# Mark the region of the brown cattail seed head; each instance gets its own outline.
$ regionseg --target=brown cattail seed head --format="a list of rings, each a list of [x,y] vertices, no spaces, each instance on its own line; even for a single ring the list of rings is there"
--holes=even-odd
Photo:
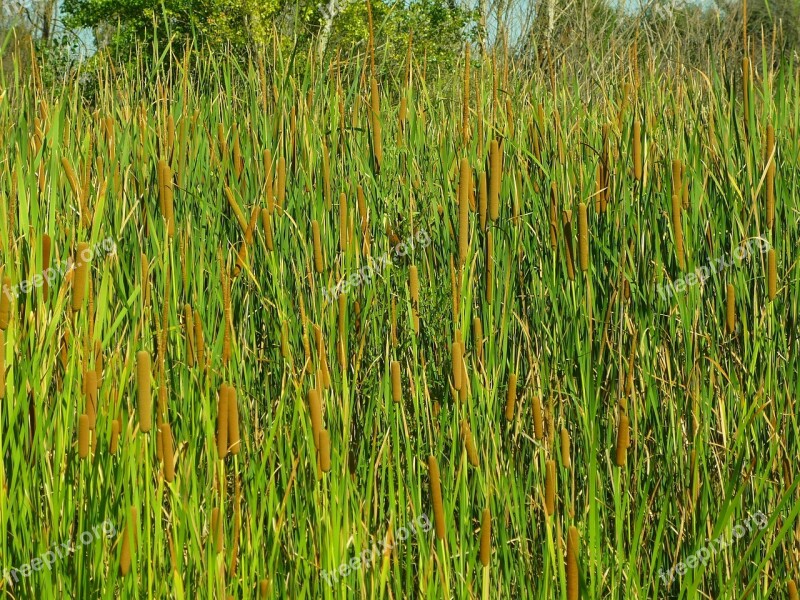
[[[685,272],[685,263],[684,242],[682,230],[682,224],[681,217],[682,207],[679,195],[673,194],[672,197],[672,211],[673,231],[675,240],[676,256],[680,270]]]
[[[490,561],[491,547],[491,514],[489,508],[484,508],[482,515],[482,519],[480,539],[480,559],[481,563],[484,567],[488,567]]]
[[[329,472],[331,467],[330,440],[329,431],[322,429],[319,434],[319,452],[320,470],[325,473]]]
[[[308,398],[310,414],[312,426],[312,434],[315,446],[318,448],[319,442],[318,438],[319,434],[322,430],[322,413],[321,409],[320,390],[313,388],[308,391]]]
[[[583,272],[587,271],[589,267],[589,248],[588,225],[588,218],[587,207],[585,203],[579,203],[579,233],[578,237],[579,243],[579,247],[580,267]]]
[[[402,397],[401,376],[400,365],[398,361],[392,361],[391,366],[391,377],[392,397],[394,402],[400,402]]]
[[[175,474],[174,463],[174,455],[173,440],[170,425],[167,423],[163,423],[160,427],[162,449],[163,461],[163,470],[164,478],[167,483],[171,483],[174,479]]]
[[[139,351],[137,354],[137,389],[138,405],[139,427],[141,432],[146,433],[150,431],[152,424],[152,405],[151,382],[151,360],[148,351]]]
[[[561,431],[561,458],[563,467],[567,469],[571,469],[570,452],[570,439],[568,431],[564,426]]]
[[[787,583],[788,600],[800,600],[800,596],[798,594],[798,590],[795,581],[791,580]]]
[[[0,330],[7,330],[10,321],[12,288],[11,283],[11,277],[5,276],[2,280],[2,293],[0,293]]]
[[[79,415],[78,432],[78,443],[79,457],[83,459],[87,458],[89,454],[90,424],[88,415],[84,414]]]
[[[734,285],[728,283],[726,290],[726,329],[727,333],[731,334],[735,332],[736,326],[735,295]]]
[[[118,447],[121,425],[120,420],[114,419],[111,424],[111,431],[110,446],[109,451],[111,455],[116,454]]]
[[[138,537],[138,517],[136,508],[131,507],[129,513],[129,517],[128,521],[125,525],[123,532],[121,544],[120,563],[120,572],[123,577],[130,571],[132,557],[132,549],[135,548]],[[134,537],[131,539],[131,532]]]
[[[437,461],[435,457],[431,455],[428,459],[428,463],[430,480],[431,492],[434,515],[435,532],[438,539],[444,540],[445,534],[445,530],[444,511],[442,495],[439,469]]]
[[[579,596],[578,556],[579,538],[577,528],[571,525],[568,530],[567,542],[566,565],[567,593],[568,600],[578,600]]]
[[[625,467],[627,460],[627,449],[629,446],[629,420],[627,415],[621,413],[617,432],[616,449],[616,465],[620,467]]]
[[[545,483],[545,512],[547,517],[552,516],[555,511],[556,485],[556,465],[554,460],[549,460],[546,462]]]
[[[515,409],[517,390],[517,376],[515,373],[511,373],[509,377],[505,413],[505,417],[508,422],[514,419]]]

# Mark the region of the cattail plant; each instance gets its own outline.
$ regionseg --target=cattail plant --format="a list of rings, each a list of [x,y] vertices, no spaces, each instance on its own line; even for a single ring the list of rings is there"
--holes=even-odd
[[[561,432],[561,459],[563,467],[567,469],[571,469],[570,450],[570,440],[569,433],[566,427],[562,427]]]
[[[220,387],[218,394],[217,427],[216,440],[218,456],[220,460],[226,458],[228,451],[228,434],[229,430],[228,421],[229,415],[228,402],[229,396],[226,383],[222,383]]]
[[[434,521],[436,536],[439,540],[444,540],[446,527],[445,528],[444,512],[439,467],[436,459],[433,455],[429,455],[428,462],[431,494],[434,513]]]
[[[163,423],[160,427],[163,462],[163,471],[164,479],[167,483],[171,483],[174,479],[175,474],[173,441],[171,429],[169,423]]]
[[[320,470],[324,473],[329,472],[331,467],[330,440],[329,432],[325,429],[322,429],[319,434],[319,464]]]
[[[137,545],[138,539],[138,513],[136,507],[130,507],[129,512],[129,517],[123,530],[121,543],[120,558],[120,572],[123,577],[127,575],[130,571],[133,554]]]
[[[735,297],[735,293],[734,286],[729,283],[726,289],[726,331],[729,335],[735,332],[736,324]]]
[[[492,221],[497,221],[499,217],[499,198],[501,186],[502,168],[500,151],[498,143],[496,139],[492,139],[490,143],[489,163],[490,165],[489,191],[489,216]]]
[[[458,341],[454,341],[451,347],[453,386],[456,390],[460,390],[464,383],[462,380],[462,373],[463,349],[461,345]]]
[[[228,427],[228,431],[227,438],[229,450],[232,455],[238,455],[241,449],[240,440],[240,429],[238,403],[236,390],[232,385],[227,385],[227,401],[228,417],[227,421]]]
[[[796,584],[794,580],[789,580],[788,585],[787,583],[788,600],[800,600],[800,596],[798,594],[798,589]]]
[[[89,262],[87,257],[91,257],[91,251],[87,242],[81,242],[77,244],[76,261],[76,265],[73,282],[72,309],[75,312],[79,311],[83,303],[86,293],[86,288],[88,276]]]
[[[8,327],[10,321],[11,309],[11,297],[13,293],[11,285],[11,278],[5,275],[2,279],[2,291],[0,291],[0,330],[5,331]]]
[[[467,421],[463,420],[461,424],[461,431],[465,446],[469,463],[474,467],[479,467],[479,462],[478,453],[471,430]]]
[[[583,272],[587,271],[589,267],[589,248],[588,225],[588,218],[587,207],[585,203],[579,203],[579,230],[578,237],[579,245],[580,267]]]
[[[86,413],[79,416],[78,431],[78,440],[79,458],[84,459],[88,457],[89,453],[89,448],[90,428],[89,417]]]
[[[488,567],[490,561],[491,547],[491,514],[489,508],[484,508],[482,515],[482,520],[480,534],[480,561],[483,567]]]
[[[116,454],[118,448],[120,432],[121,428],[121,423],[119,419],[113,419],[111,425],[111,432],[109,449],[109,453],[112,455]]]
[[[768,252],[768,296],[770,301],[774,300],[777,294],[777,275],[776,254],[774,248],[770,248]]]
[[[146,433],[150,431],[152,424],[152,404],[151,381],[151,360],[148,351],[139,351],[137,354],[137,393],[138,407],[139,427],[141,432]]]
[[[400,402],[402,397],[401,376],[400,365],[398,361],[391,361],[391,378],[392,398],[394,402]]]
[[[556,465],[554,460],[547,460],[545,472],[545,503],[544,505],[546,517],[552,516],[555,512],[556,484]]]
[[[320,394],[320,390],[313,388],[311,388],[308,393],[308,399],[312,428],[312,435],[315,447],[319,448],[319,434],[322,430],[322,416]]]
[[[512,372],[509,376],[505,412],[505,417],[507,421],[511,421],[514,419],[517,391],[517,375]]]
[[[616,465],[619,467],[625,467],[627,460],[627,450],[630,444],[629,431],[629,419],[627,415],[623,413],[620,416],[618,425],[615,451]]]
[[[579,535],[576,527],[570,526],[568,530],[567,540],[566,561],[565,569],[566,573],[567,595],[567,600],[578,600],[579,596],[578,552],[579,548]]]

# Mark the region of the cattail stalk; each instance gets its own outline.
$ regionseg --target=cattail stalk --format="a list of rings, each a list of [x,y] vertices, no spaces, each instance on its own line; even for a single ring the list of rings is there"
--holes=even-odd
[[[775,151],[775,136],[773,124],[768,124],[766,134],[766,157],[768,164],[766,174],[766,223],[768,229],[773,229],[774,225],[775,199],[775,187],[776,159],[774,155]]]
[[[641,132],[641,122],[638,118],[634,120],[633,131],[633,151],[634,173],[634,177],[637,181],[641,181],[642,177],[642,155]]]
[[[320,390],[313,388],[308,391],[308,398],[312,429],[312,435],[315,447],[319,448],[319,434],[322,430],[322,414],[321,409]]]
[[[463,354],[463,349],[461,345],[458,341],[454,341],[451,347],[453,386],[456,390],[460,390],[463,384],[462,378],[463,372],[462,368]]]
[[[460,165],[459,198],[459,227],[458,234],[459,256],[459,265],[463,266],[466,262],[469,242],[469,191],[472,186],[472,182],[471,169],[467,158],[462,158]]]
[[[675,239],[676,256],[680,270],[685,272],[685,263],[684,242],[681,217],[682,207],[680,199],[678,195],[674,194],[672,196],[672,211],[673,231]]]
[[[567,540],[566,563],[565,567],[567,584],[567,600],[578,600],[579,596],[578,552],[579,546],[579,537],[577,528],[571,525],[568,530]]]
[[[588,223],[588,218],[587,207],[585,203],[579,203],[579,228],[578,237],[579,245],[580,267],[583,272],[587,271],[589,267],[589,246]]]
[[[382,160],[382,128],[380,116],[380,103],[378,85],[375,77],[371,77],[371,113],[372,135],[372,140],[374,164],[376,173],[380,172]]]
[[[45,275],[50,267],[51,255],[51,247],[52,243],[49,234],[44,234],[42,238],[42,267],[43,275]],[[49,282],[47,277],[43,276],[43,296],[45,303],[48,299],[49,295]]]
[[[130,570],[132,560],[132,556],[138,540],[138,516],[136,508],[130,506],[128,522],[125,525],[122,536],[120,556],[120,572],[122,576],[126,576]]]
[[[233,455],[239,454],[241,448],[240,439],[240,429],[238,403],[236,390],[233,386],[229,385],[227,389],[228,429],[227,439],[230,453]]]
[[[774,248],[770,248],[768,252],[768,296],[770,301],[774,300],[777,294],[777,275],[776,254]]]
[[[490,166],[489,193],[489,216],[492,221],[497,221],[499,217],[499,197],[501,186],[502,169],[500,152],[498,143],[496,139],[492,139],[490,143],[490,154],[489,158]]]

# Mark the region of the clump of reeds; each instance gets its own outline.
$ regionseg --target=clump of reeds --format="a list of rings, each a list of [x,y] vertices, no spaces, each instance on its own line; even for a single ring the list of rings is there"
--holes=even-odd
[[[436,459],[433,455],[429,455],[428,462],[431,494],[434,513],[434,521],[436,536],[439,540],[444,540],[446,527],[445,528],[444,512],[439,467]]]
[[[629,419],[627,415],[623,413],[620,416],[617,431],[615,454],[615,462],[618,467],[625,467],[627,460],[627,450],[630,444]]]
[[[777,294],[777,275],[776,254],[774,248],[770,248],[768,252],[768,296],[770,301],[774,300]]]
[[[579,596],[578,552],[579,548],[579,535],[576,527],[570,526],[568,530],[567,540],[566,563],[565,567],[566,571],[567,595],[568,600],[577,600]]]
[[[400,402],[402,398],[401,376],[400,365],[399,361],[391,361],[391,380],[392,398],[394,402]]]
[[[137,393],[138,407],[139,427],[141,432],[146,433],[150,431],[152,424],[152,403],[151,380],[151,360],[148,351],[139,351],[137,354]]]
[[[579,203],[579,229],[578,234],[580,263],[580,267],[583,272],[587,271],[589,267],[588,218],[587,207],[585,203]]]
[[[160,427],[163,464],[163,471],[164,479],[167,483],[171,483],[174,479],[175,474],[174,461],[174,453],[172,433],[169,423],[164,422]]]
[[[89,245],[85,242],[81,242],[77,244],[76,261],[76,265],[73,282],[72,310],[76,312],[80,310],[85,297],[89,265],[84,256],[89,254]]]
[[[461,431],[467,453],[467,457],[470,464],[475,467],[479,467],[479,460],[477,450],[471,430],[466,419],[461,422]]]
[[[556,484],[556,465],[554,460],[549,460],[546,462],[545,477],[545,503],[544,505],[546,517],[552,516],[555,512]]]
[[[491,547],[491,514],[489,508],[484,508],[482,515],[482,519],[480,535],[480,562],[484,567],[488,567],[490,561]]]
[[[735,297],[735,293],[734,286],[729,283],[726,289],[726,331],[729,335],[735,332],[736,324]]]
[[[511,373],[509,377],[506,401],[505,413],[505,417],[508,422],[514,419],[517,393],[517,377],[516,373]]]
[[[217,450],[219,459],[225,459],[228,453],[228,433],[229,429],[228,422],[229,415],[228,402],[229,397],[227,389],[227,383],[223,383],[220,387],[218,394],[217,427],[216,438]]]

